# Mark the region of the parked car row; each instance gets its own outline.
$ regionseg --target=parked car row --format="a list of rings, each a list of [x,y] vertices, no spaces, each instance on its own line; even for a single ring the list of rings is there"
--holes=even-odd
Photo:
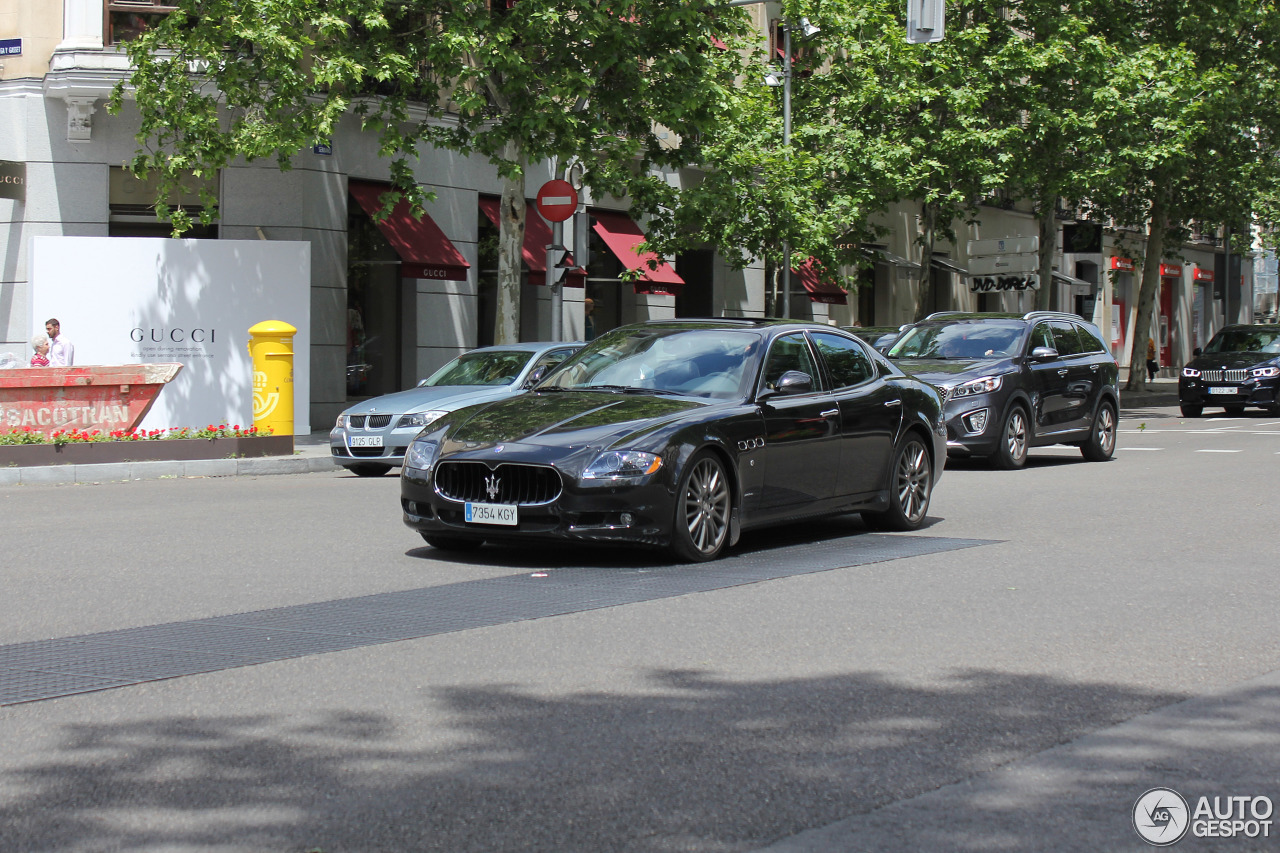
[[[893,331],[890,346],[867,330],[847,330],[793,321],[732,319],[656,321],[614,329],[589,344],[530,344],[484,348],[464,354],[409,391],[368,400],[343,412],[330,435],[334,460],[360,475],[376,475],[400,464],[403,520],[435,548],[464,551],[491,541],[561,540],[665,547],[681,561],[715,560],[747,529],[836,513],[860,512],[873,527],[908,531],[922,526],[948,454],[987,457],[999,467],[1020,468],[1031,446],[1077,444],[1087,459],[1105,460],[1115,451],[1119,372],[1096,328],[1072,315],[1037,312],[1025,315],[939,314]]]

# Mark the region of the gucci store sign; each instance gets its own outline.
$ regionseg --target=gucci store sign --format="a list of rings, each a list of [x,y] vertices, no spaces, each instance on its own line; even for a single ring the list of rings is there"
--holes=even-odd
[[[26,164],[21,162],[0,160],[0,198],[14,199],[21,202],[25,202],[26,170]]]

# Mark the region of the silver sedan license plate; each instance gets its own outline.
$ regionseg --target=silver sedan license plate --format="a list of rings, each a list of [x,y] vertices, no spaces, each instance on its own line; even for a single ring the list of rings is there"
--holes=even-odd
[[[1215,387],[1211,387],[1207,389],[1209,394],[1214,395],[1236,395],[1238,390],[1234,387],[1225,387],[1217,386]]]
[[[349,446],[355,448],[379,448],[383,447],[383,436],[353,436],[349,437]]]
[[[512,526],[517,526],[518,505],[507,505],[489,504],[466,502],[465,507],[465,519],[466,523]]]

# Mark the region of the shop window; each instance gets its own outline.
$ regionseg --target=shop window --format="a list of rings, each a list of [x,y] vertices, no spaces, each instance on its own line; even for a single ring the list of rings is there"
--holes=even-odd
[[[118,44],[136,39],[143,31],[151,28],[163,17],[176,10],[175,6],[165,4],[162,0],[105,0],[104,11],[106,40],[107,44]]]
[[[123,167],[111,167],[109,171],[109,236],[132,237],[172,237],[172,224],[157,219],[154,206],[158,191],[156,179],[141,179]],[[192,219],[193,227],[183,234],[183,238],[214,239],[218,238],[218,226],[214,224],[203,225],[198,221],[205,210],[205,202],[201,195],[202,188],[207,194],[217,197],[218,180],[216,175],[209,179],[201,179],[191,175],[170,195],[168,209],[172,212],[181,209]]]

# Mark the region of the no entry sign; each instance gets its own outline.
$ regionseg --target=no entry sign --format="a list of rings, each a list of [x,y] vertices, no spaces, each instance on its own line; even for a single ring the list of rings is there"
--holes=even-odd
[[[535,201],[537,209],[543,218],[550,222],[563,222],[572,217],[576,210],[578,202],[578,193],[571,184],[563,180],[556,179],[547,182],[539,189]]]

